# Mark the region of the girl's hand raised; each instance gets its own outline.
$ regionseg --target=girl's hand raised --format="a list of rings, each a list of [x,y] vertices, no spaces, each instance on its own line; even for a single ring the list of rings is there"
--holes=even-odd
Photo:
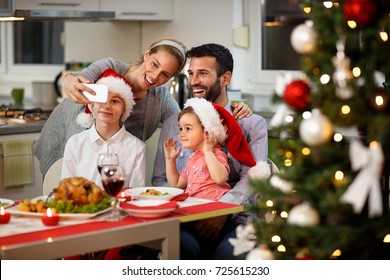
[[[212,152],[214,147],[217,143],[216,139],[213,133],[211,132],[206,132],[205,130],[204,134],[204,138],[203,151],[204,153],[208,152]]]
[[[177,146],[177,142],[172,139],[174,138],[171,137],[169,138],[164,143],[164,149],[166,160],[176,160],[181,150],[181,148],[180,148],[177,150],[176,151]]]

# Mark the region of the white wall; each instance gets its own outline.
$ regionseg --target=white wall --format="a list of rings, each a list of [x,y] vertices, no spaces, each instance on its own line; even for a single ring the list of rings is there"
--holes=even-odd
[[[173,21],[167,22],[142,22],[142,48],[145,49],[155,40],[162,37],[173,37],[180,40],[189,48],[206,43],[216,43],[221,44],[230,49],[235,60],[234,73],[230,87],[233,89],[238,89],[242,88],[245,81],[245,75],[243,71],[245,66],[245,50],[234,46],[232,39],[233,28],[243,25],[243,19],[242,0],[176,0],[174,10],[175,15]]]
[[[136,21],[98,22],[67,22],[65,25],[65,62],[78,61],[93,61],[108,56],[110,56],[130,62],[135,62],[153,41],[163,37],[173,37],[179,39],[189,48],[203,43],[212,42],[223,44],[230,49],[234,46],[232,44],[233,10],[233,2],[238,0],[176,0],[174,8],[174,21],[144,21],[140,22]]]
[[[81,62],[92,62],[105,57],[110,56],[128,62],[137,62],[142,52],[140,39],[141,37],[140,22],[134,21],[116,21],[88,22],[78,22],[70,21],[65,23],[64,41],[65,51],[64,58],[65,62],[70,62],[74,61]]]
[[[205,43],[211,42],[220,43],[231,49],[232,45],[231,35],[233,23],[232,19],[233,9],[233,0],[176,0],[174,8],[174,20],[169,22],[142,22],[142,47],[145,49],[151,42],[160,37],[174,37],[182,41],[189,48]]]

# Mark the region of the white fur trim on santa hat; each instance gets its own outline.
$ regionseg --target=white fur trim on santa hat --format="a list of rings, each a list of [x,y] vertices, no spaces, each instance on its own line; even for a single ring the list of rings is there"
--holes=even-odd
[[[130,115],[133,109],[134,104],[135,104],[133,96],[131,87],[121,78],[112,76],[106,76],[108,77],[103,77],[96,82],[96,84],[102,84],[108,86],[108,91],[113,93],[120,94],[122,97],[125,103],[125,109],[121,118],[121,122],[125,122],[125,121]]]
[[[271,170],[269,164],[265,161],[258,161],[255,166],[249,169],[248,174],[251,179],[259,179],[257,180],[268,179],[271,175]]]
[[[207,131],[213,133],[215,137],[217,142],[221,144],[226,140],[227,136],[226,129],[223,125],[219,115],[217,111],[212,104],[212,103],[202,98],[191,98],[186,101],[184,107],[192,107],[199,118],[206,132]]]
[[[89,128],[93,125],[94,121],[94,117],[93,117],[92,113],[91,113],[81,112],[83,113],[79,113],[76,119],[77,123],[81,126],[85,128]],[[89,105],[87,105],[90,111],[92,112],[92,106],[88,104]]]

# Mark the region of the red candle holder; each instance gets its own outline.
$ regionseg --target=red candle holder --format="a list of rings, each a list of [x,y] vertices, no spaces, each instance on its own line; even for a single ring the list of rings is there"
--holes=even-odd
[[[10,213],[5,211],[3,207],[1,207],[0,210],[0,224],[7,224],[10,220],[11,216]]]
[[[59,215],[50,208],[49,207],[42,217],[42,221],[44,225],[49,226],[56,226],[59,222]]]
[[[118,200],[122,202],[129,201],[131,200],[131,196],[124,191],[121,191],[117,196]]]

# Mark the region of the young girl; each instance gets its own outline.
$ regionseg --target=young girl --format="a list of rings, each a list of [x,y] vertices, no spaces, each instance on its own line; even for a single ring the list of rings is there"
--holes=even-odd
[[[176,149],[176,142],[171,138],[164,142],[164,149],[166,160],[166,172],[169,185],[173,187],[186,188],[186,192],[191,196],[208,199],[217,200],[231,188],[227,182],[230,169],[228,163],[227,156],[223,150],[221,144],[226,143],[229,152],[238,160],[249,166],[253,166],[256,164],[254,160],[249,147],[242,133],[241,129],[232,115],[222,107],[216,104],[211,103],[205,99],[201,98],[192,98],[187,101],[178,118],[180,132],[179,139],[183,147],[196,151],[186,163],[186,167],[180,175],[176,166],[176,160],[182,148]]]
[[[106,103],[99,103],[95,102],[92,106],[86,106],[86,113],[80,113],[76,119],[78,124],[89,129],[72,136],[66,144],[63,159],[63,164],[61,178],[79,176],[84,177],[96,183],[97,185],[102,186],[101,179],[97,166],[97,160],[98,154],[108,152],[117,154],[119,158],[119,162],[125,172],[126,176],[125,187],[129,186],[140,187],[145,186],[146,174],[146,150],[144,142],[127,132],[123,124],[132,111],[134,104],[133,94],[129,85],[123,77],[111,69],[107,69],[96,83],[108,86],[108,99]]]

